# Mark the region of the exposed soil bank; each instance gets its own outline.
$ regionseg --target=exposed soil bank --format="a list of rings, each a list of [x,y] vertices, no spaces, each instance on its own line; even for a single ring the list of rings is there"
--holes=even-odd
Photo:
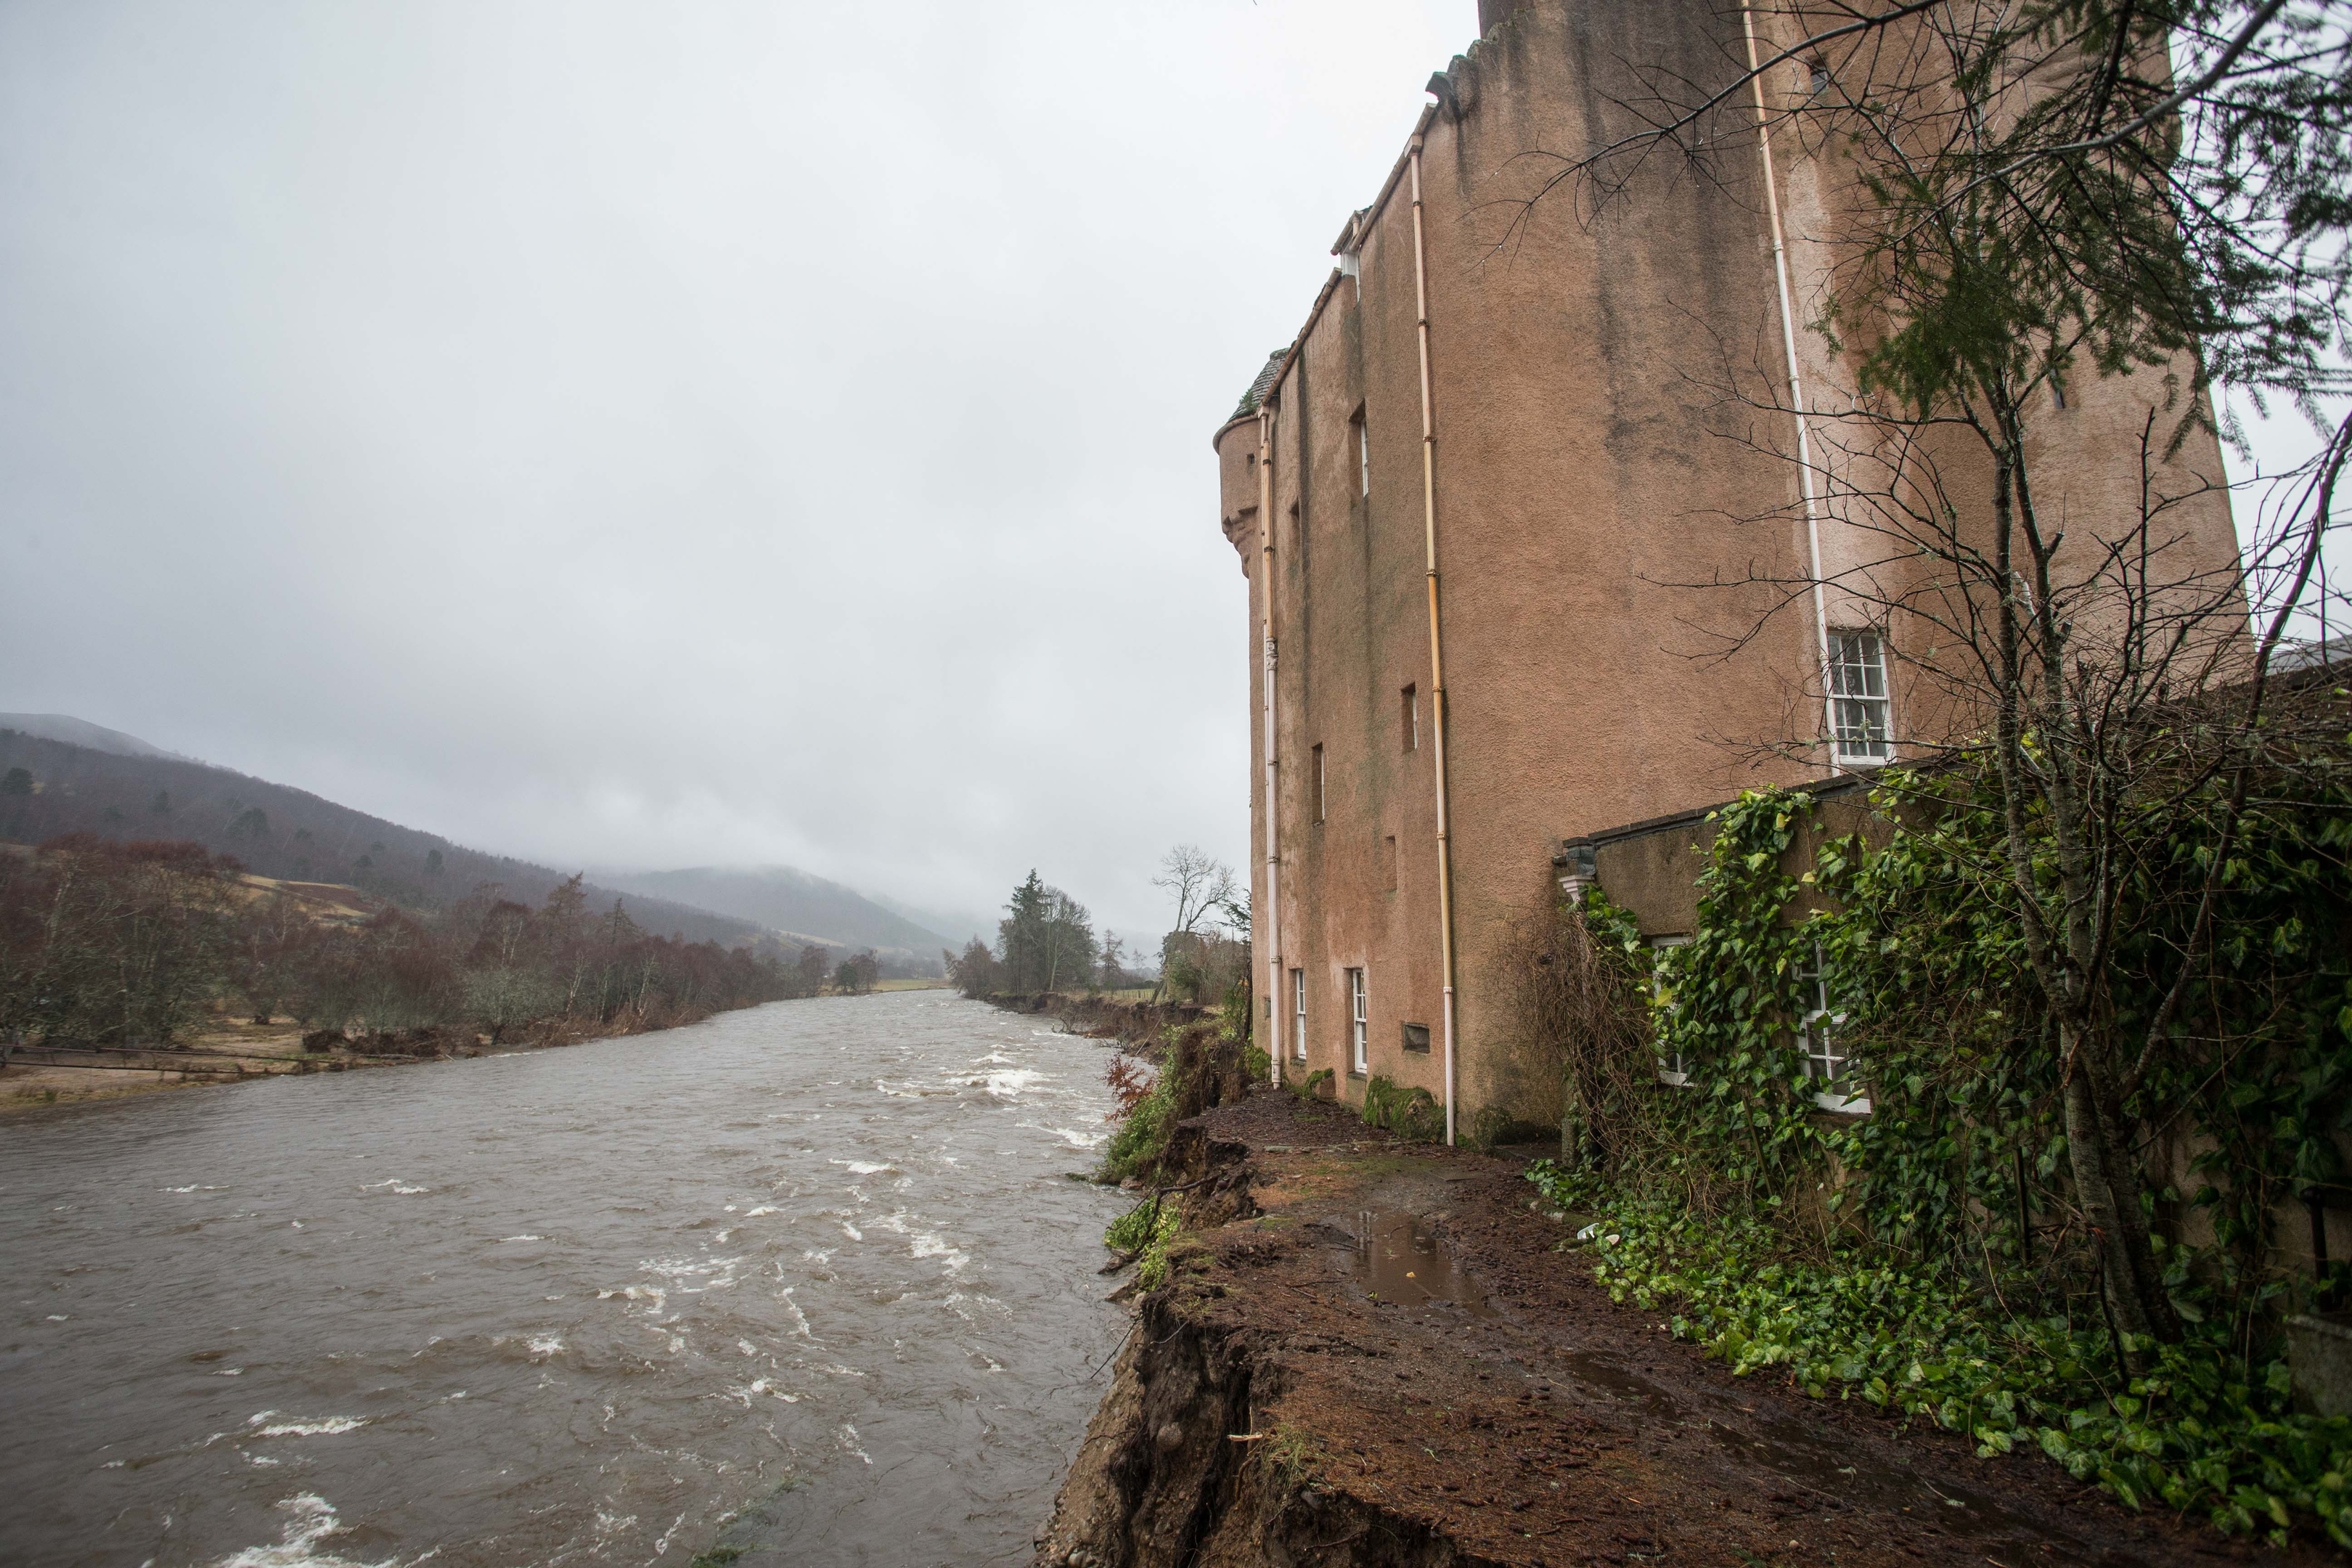
[[[2035,1455],[1979,1461],[1964,1439],[1890,1420],[1864,1403],[1811,1399],[1764,1374],[1741,1380],[1663,1333],[1654,1317],[1612,1302],[1575,1256],[1553,1251],[1567,1228],[1532,1209],[1517,1160],[1392,1142],[1338,1109],[1262,1092],[1179,1128],[1189,1229],[1168,1286],[1143,1296],[1114,1376],[1039,1542],[1039,1563],[1093,1568],[1193,1564],[1568,1564],[1655,1562],[1716,1564],[2145,1564],[2340,1562],[2323,1543],[2275,1552],[2162,1515],[2135,1515]]]

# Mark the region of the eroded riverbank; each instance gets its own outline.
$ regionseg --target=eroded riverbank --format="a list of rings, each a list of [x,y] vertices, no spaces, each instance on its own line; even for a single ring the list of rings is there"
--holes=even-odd
[[[1262,1092],[1179,1128],[1174,1150],[1192,1233],[1177,1249],[1171,1283],[1139,1300],[1139,1319],[1039,1544],[1039,1562],[1075,1568],[1265,1564],[1553,1564],[1642,1562],[1813,1565],[2092,1563],[2169,1568],[2218,1562],[2317,1563],[2340,1560],[2322,1545],[2275,1552],[2158,1514],[2133,1514],[2033,1455],[1982,1461],[1955,1435],[1899,1426],[1865,1405],[1809,1399],[1763,1375],[1737,1380],[1633,1308],[1612,1303],[1578,1258],[1554,1251],[1563,1226],[1531,1210],[1517,1161],[1394,1142],[1339,1109]]]
[[[10,1260],[5,1349],[0,1352],[0,1559],[22,1564],[677,1563],[718,1543],[744,1548],[747,1564],[1020,1562],[1105,1382],[1098,1370],[1127,1325],[1094,1272],[1117,1197],[1075,1181],[1103,1129],[1102,1045],[934,992],[772,1005],[653,1035],[444,1064],[435,1071],[295,1078],[11,1116],[0,1132],[0,1253]]]

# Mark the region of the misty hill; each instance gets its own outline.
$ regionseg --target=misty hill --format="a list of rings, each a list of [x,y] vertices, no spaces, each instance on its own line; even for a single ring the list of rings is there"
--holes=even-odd
[[[292,788],[161,752],[134,739],[58,715],[35,718],[113,738],[117,745],[82,744],[0,727],[0,776],[19,766],[33,774],[34,794],[0,794],[0,840],[32,842],[81,830],[113,839],[185,839],[236,857],[255,873],[278,879],[343,883],[386,900],[419,910],[444,907],[485,883],[500,884],[509,897],[536,905],[565,875],[550,868],[478,851]],[[632,890],[623,901],[630,916],[652,934],[738,945],[771,937],[763,922],[731,917]],[[606,909],[619,894],[609,888],[589,887],[591,908]]]
[[[61,742],[109,753],[129,757],[169,758],[175,755],[131,735],[64,714],[0,713],[0,730],[14,730],[34,737]]]
[[[933,960],[941,949],[961,944],[850,889],[789,867],[755,868],[699,868],[646,873],[599,873],[602,881],[623,889],[680,901],[756,922],[797,936],[857,948],[897,949]]]
[[[919,926],[952,938],[947,945],[961,950],[973,937],[992,942],[997,932],[1002,915],[979,916],[970,912],[928,909],[876,892],[868,896],[884,909]]]

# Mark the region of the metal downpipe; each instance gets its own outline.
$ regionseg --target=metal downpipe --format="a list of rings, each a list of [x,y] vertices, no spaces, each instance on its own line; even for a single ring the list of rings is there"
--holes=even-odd
[[[1448,1146],[1456,1142],[1456,1086],[1455,964],[1447,777],[1447,700],[1443,668],[1439,582],[1435,537],[1433,414],[1421,168],[1423,137],[1416,132],[1411,143],[1410,163],[1414,253],[1421,409],[1427,605],[1429,620],[1443,979],[1443,1031],[1445,1136]]]
[[[1261,552],[1262,667],[1264,725],[1264,778],[1267,973],[1265,989],[1270,1082],[1279,1087],[1283,1072],[1281,983],[1283,976],[1280,937],[1277,737],[1276,687],[1277,663],[1275,611],[1276,590],[1273,479],[1275,409],[1263,402],[1259,410],[1259,453]]]
[[[1817,635],[1817,654],[1824,710],[1824,743],[1832,747],[1825,771],[1836,773],[1834,742],[1835,724],[1817,502],[1810,448],[1809,425],[1801,386],[1790,274],[1778,191],[1769,121],[1759,63],[1759,45],[1752,6],[1743,4],[1742,16],[1750,82],[1756,112],[1791,408],[1796,426],[1800,477]]]

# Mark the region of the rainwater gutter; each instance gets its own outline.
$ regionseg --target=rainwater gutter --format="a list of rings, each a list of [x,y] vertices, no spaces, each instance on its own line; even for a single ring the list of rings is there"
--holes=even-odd
[[[1283,976],[1280,932],[1277,740],[1276,681],[1276,671],[1275,546],[1273,468],[1276,411],[1269,401],[1262,401],[1258,413],[1259,515],[1262,539],[1260,595],[1262,610],[1264,717],[1264,778],[1267,978],[1265,989],[1270,1082],[1279,1087],[1283,1072],[1281,982]]]
[[[1791,408],[1796,426],[1798,464],[1811,581],[1811,595],[1816,621],[1817,655],[1822,690],[1825,742],[1832,748],[1825,770],[1836,773],[1834,745],[1835,725],[1817,501],[1810,447],[1809,423],[1801,383],[1798,347],[1793,321],[1792,295],[1777,183],[1769,114],[1765,98],[1753,7],[1743,4],[1742,16],[1750,82],[1756,112]]]
[[[1424,136],[1418,129],[1411,140],[1409,153],[1415,270],[1424,510],[1425,574],[1429,620],[1443,979],[1444,1076],[1446,1143],[1454,1144],[1456,1137],[1456,1045],[1455,965],[1447,773],[1447,702],[1443,667],[1434,499],[1434,436],[1421,165]]]

